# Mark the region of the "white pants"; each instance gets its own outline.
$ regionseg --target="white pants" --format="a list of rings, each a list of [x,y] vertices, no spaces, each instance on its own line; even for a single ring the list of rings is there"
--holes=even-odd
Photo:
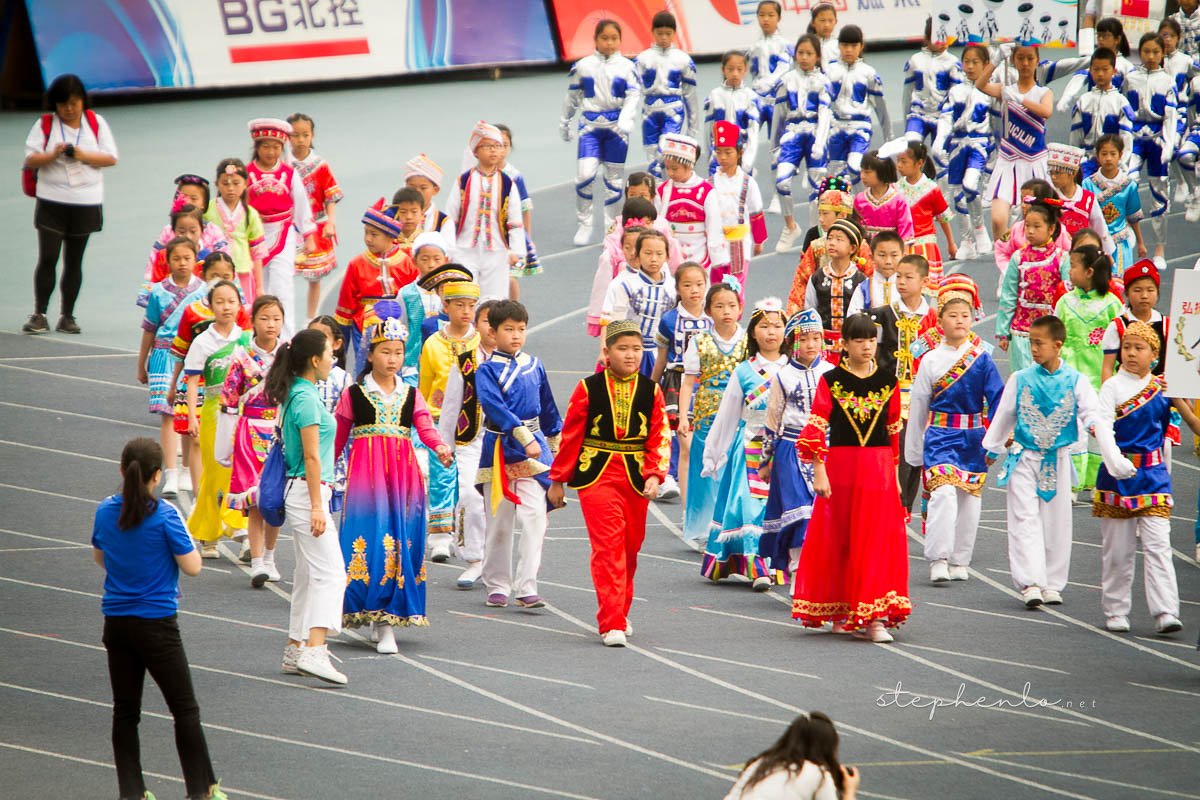
[[[305,320],[298,320],[295,316],[295,296],[294,283],[297,234],[294,227],[289,224],[283,249],[273,258],[263,265],[263,284],[259,289],[259,294],[269,294],[278,297],[283,307],[284,314],[283,327],[280,336],[281,341],[289,341],[293,333],[305,327]]]
[[[953,485],[943,484],[931,493],[926,507],[924,554],[928,561],[948,560],[950,564],[957,566],[970,566],[981,512],[981,497],[975,496]]]
[[[1172,560],[1169,517],[1142,516],[1128,519],[1101,518],[1100,522],[1102,537],[1102,609],[1107,617],[1128,615],[1132,604],[1131,600],[1138,536],[1142,543],[1145,590],[1150,615],[1155,616],[1166,613],[1178,616],[1180,606],[1176,575]]]
[[[457,255],[461,263],[470,269],[481,290],[481,303],[490,300],[506,300],[509,296],[509,285],[510,267],[508,259],[509,253],[507,249],[487,250],[481,246],[474,248],[457,248]]]
[[[519,506],[503,499],[493,515],[490,502],[483,503],[487,519],[482,568],[482,579],[489,594],[515,594],[516,598],[537,595],[537,579],[547,525],[546,495],[542,485],[534,478],[516,478],[509,485],[520,501]],[[519,521],[522,530],[515,571],[512,565],[514,521]]]
[[[1037,472],[1041,464],[1038,454],[1028,451],[1013,470],[1008,484],[1007,515],[1010,569],[1013,585],[1019,590],[1032,586],[1061,592],[1067,584],[1072,541],[1071,508],[1072,467],[1067,447],[1058,451],[1057,472],[1058,492],[1050,502],[1042,501],[1037,494]]]
[[[322,503],[325,508],[326,527],[322,535],[314,537],[311,531],[311,507],[307,482],[300,479],[291,479],[285,498],[286,519],[281,529],[293,537],[296,558],[289,621],[289,637],[296,641],[306,641],[311,628],[325,628],[331,636],[339,633],[342,626],[343,597],[346,584],[346,569],[341,550],[336,521],[328,511],[331,489],[327,486],[321,486]]]
[[[468,562],[482,561],[485,547],[486,521],[483,496],[474,484],[482,448],[482,435],[466,446],[458,446],[456,450],[456,460],[458,464],[459,501],[456,510],[456,516],[461,515],[462,544],[460,550],[461,557]]]

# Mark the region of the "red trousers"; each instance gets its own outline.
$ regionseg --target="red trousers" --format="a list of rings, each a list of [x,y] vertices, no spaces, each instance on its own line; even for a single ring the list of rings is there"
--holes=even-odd
[[[591,549],[590,568],[599,606],[597,617],[600,634],[615,630],[625,630],[634,592],[634,579],[638,553],[645,537],[648,500],[633,489],[626,475],[623,460],[613,457],[596,483],[578,492],[582,512],[587,526]]]

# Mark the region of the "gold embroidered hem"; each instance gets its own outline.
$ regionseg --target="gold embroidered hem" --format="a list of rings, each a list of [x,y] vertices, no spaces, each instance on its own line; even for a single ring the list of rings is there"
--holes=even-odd
[[[342,628],[358,628],[377,623],[386,624],[397,627],[429,627],[430,623],[425,615],[416,615],[408,617],[401,617],[381,610],[358,612],[351,614],[343,614]]]
[[[505,471],[509,480],[533,477],[549,471],[550,467],[534,459],[526,459],[518,463],[505,464]],[[475,485],[491,486],[493,467],[478,469],[475,479]]]
[[[1093,516],[1101,518],[1118,519],[1130,519],[1142,517],[1158,517],[1170,519],[1172,507],[1163,505],[1150,506],[1138,509],[1130,509],[1109,505],[1094,499],[1092,511]]]
[[[962,477],[952,474],[941,474],[927,478],[926,491],[931,493],[942,486],[950,485],[974,497],[981,497],[984,485],[981,481],[976,483],[965,481]]]
[[[793,600],[792,616],[800,620],[805,627],[818,627],[826,621],[842,621],[847,630],[854,630],[874,621],[881,621],[888,627],[895,627],[903,623],[912,610],[911,599],[890,590],[885,596],[870,602],[858,602],[852,610],[850,603],[842,601],[827,603],[817,603],[797,598]]]

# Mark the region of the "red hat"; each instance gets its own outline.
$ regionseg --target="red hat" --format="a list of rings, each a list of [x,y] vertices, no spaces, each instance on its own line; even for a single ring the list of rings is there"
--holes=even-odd
[[[714,148],[725,147],[738,148],[741,138],[741,129],[733,122],[723,120],[715,123],[713,129]]]
[[[1123,284],[1127,289],[1133,281],[1144,278],[1151,278],[1154,282],[1156,286],[1160,286],[1160,277],[1159,272],[1154,262],[1150,259],[1141,259],[1124,271],[1122,279]]]

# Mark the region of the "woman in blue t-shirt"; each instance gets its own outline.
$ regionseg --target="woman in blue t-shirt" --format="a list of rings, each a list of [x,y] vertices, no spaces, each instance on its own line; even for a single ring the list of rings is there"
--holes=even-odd
[[[105,619],[103,635],[114,701],[112,735],[120,798],[154,798],[145,785],[141,768],[138,730],[145,673],[149,672],[159,687],[174,718],[176,744],[183,771],[188,798],[226,799],[219,788],[211,763],[177,621],[180,570],[192,576],[200,574],[202,561],[176,508],[155,498],[153,492],[162,475],[162,449],[156,441],[145,437],[128,441],[121,454],[122,493],[105,498],[96,510],[92,538],[94,560],[106,570],[102,608]]]
[[[334,450],[336,424],[315,384],[328,378],[333,365],[332,345],[323,331],[309,328],[296,334],[291,341],[280,346],[266,380],[266,396],[281,408],[278,431],[286,465],[285,518],[283,529],[292,536],[296,555],[289,621],[289,639],[283,655],[282,672],[309,675],[337,685],[346,685],[347,677],[332,665],[325,642],[327,634],[336,635],[341,630],[346,571],[335,521],[329,511],[335,467]]]

